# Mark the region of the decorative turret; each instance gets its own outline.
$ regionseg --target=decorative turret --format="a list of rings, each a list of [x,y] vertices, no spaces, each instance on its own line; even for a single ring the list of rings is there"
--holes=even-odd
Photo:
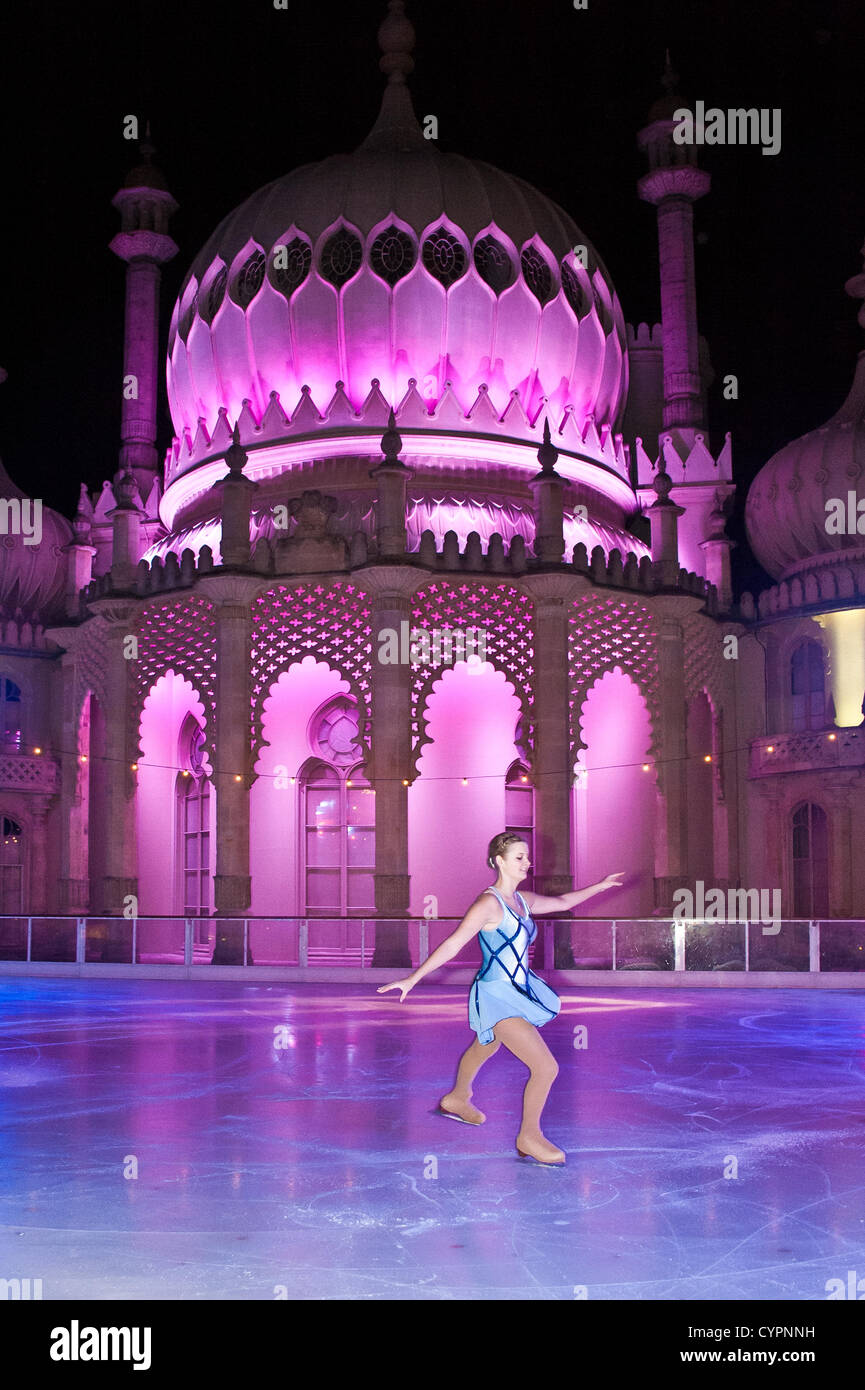
[[[719,492],[715,506],[708,519],[708,534],[706,539],[699,544],[705,555],[705,578],[717,588],[719,607],[723,610],[729,610],[732,603],[731,562],[731,551],[736,544],[725,532],[724,498]]]
[[[92,506],[88,495],[86,485],[81,483],[78,507],[72,523],[73,539],[64,549],[67,556],[67,572],[65,606],[67,616],[78,617],[80,605],[80,591],[90,583],[93,576],[93,560],[98,550],[91,543]]]
[[[545,564],[562,564],[565,549],[564,534],[564,480],[554,471],[559,451],[552,445],[549,423],[545,418],[542,444],[538,447],[537,456],[542,469],[530,481],[534,502],[535,526],[535,554],[538,561]]]
[[[144,139],[140,143],[142,162],[132,170],[111,202],[121,213],[121,230],[110,243],[110,249],[127,264],[120,464],[120,472],[132,469],[144,501],[149,497],[159,467],[156,446],[156,410],[158,383],[158,331],[160,266],[176,255],[179,249],[168,234],[169,219],[178,206],[168,190],[161,172],[152,164],[153,149],[148,122]]]
[[[234,426],[233,441],[225,456],[229,471],[223,480],[221,554],[223,566],[247,566],[250,559],[250,520],[252,495],[257,489],[257,484],[247,477],[243,471],[249,457],[240,444],[238,425]]]
[[[668,51],[662,82],[666,95],[654,103],[649,114],[649,124],[638,133],[638,145],[647,152],[649,171],[638,183],[639,197],[657,207],[661,292],[664,378],[663,427],[673,433],[675,445],[693,446],[697,432],[706,433],[701,377],[694,266],[692,203],[709,192],[711,176],[697,166],[696,146],[675,144],[673,137],[675,111],[682,107]]]
[[[664,587],[676,586],[679,581],[679,566],[677,530],[679,518],[686,510],[668,499],[673,484],[670,476],[660,467],[654,479],[653,486],[658,498],[649,509],[651,536],[652,559]]]
[[[402,439],[397,430],[394,411],[391,407],[388,418],[388,426],[381,439],[383,459],[369,474],[377,483],[377,523],[376,528],[379,558],[404,556],[407,548],[406,521],[406,483],[414,475],[402,462],[398,456],[402,446]]]
[[[112,491],[117,505],[105,514],[112,520],[112,541],[111,582],[114,589],[120,591],[132,590],[137,577],[137,566],[142,553],[141,534],[141,521],[145,514],[139,503],[139,495],[136,479],[130,469],[115,478]]]

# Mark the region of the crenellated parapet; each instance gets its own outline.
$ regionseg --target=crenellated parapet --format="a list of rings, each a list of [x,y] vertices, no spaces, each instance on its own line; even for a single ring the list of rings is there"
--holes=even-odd
[[[515,536],[507,546],[498,532],[491,536],[484,552],[478,532],[472,532],[462,546],[456,531],[448,531],[439,550],[432,530],[422,533],[420,549],[402,557],[402,563],[446,574],[499,574],[513,577],[537,572],[545,567],[529,554],[523,537]],[[584,575],[597,585],[650,593],[671,592],[670,586],[663,583],[660,567],[644,554],[639,560],[633,552],[625,555],[616,547],[607,554],[599,544],[590,553],[584,543],[578,543],[560,568],[566,573],[571,570]],[[200,576],[217,572],[210,545],[203,545],[197,555],[189,548],[184,550],[180,559],[171,551],[166,558],[139,562],[133,593],[140,596],[192,587]],[[253,550],[248,570],[267,576],[320,572],[323,566],[317,562],[311,568],[277,566],[273,543],[262,537]],[[672,590],[705,599],[708,613],[715,615],[719,610],[717,590],[700,575],[680,567]],[[363,533],[354,535],[344,566],[347,571],[360,569],[379,557]],[[89,601],[115,594],[110,572],[96,578],[80,592],[80,617],[85,617]]]
[[[750,592],[743,593],[739,605],[739,611],[744,622],[755,622],[788,615],[799,615],[809,609],[824,611],[831,606],[848,607],[857,603],[865,604],[865,555],[844,558],[844,562],[831,566],[824,563],[810,572],[803,567],[803,572],[784,580],[763,591],[756,602]]]

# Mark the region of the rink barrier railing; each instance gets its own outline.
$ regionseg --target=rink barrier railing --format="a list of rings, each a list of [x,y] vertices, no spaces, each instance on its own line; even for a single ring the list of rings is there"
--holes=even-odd
[[[37,973],[112,973],[219,974],[290,972],[289,978],[364,978],[371,972],[396,978],[424,962],[430,954],[430,926],[455,928],[462,918],[237,916],[141,915],[134,917],[64,914],[38,915],[0,914],[0,974],[20,973],[32,965]],[[576,982],[615,977],[641,984],[643,975],[659,981],[664,977],[713,978],[743,976],[780,977],[786,982],[832,976],[832,983],[865,984],[865,919],[787,918],[772,923],[759,919],[725,922],[667,917],[566,918],[540,920],[532,957],[532,966]],[[391,923],[407,926],[412,963],[398,967],[372,967],[376,928]],[[242,927],[241,959],[228,965],[210,963],[219,926]],[[474,975],[480,960],[480,945],[475,939],[473,960],[454,958],[434,972],[438,983]],[[556,967],[556,927],[568,928],[566,935],[575,965]],[[45,931],[67,928],[65,950],[52,957]],[[151,933],[173,928],[173,951],[163,942],[155,952]],[[112,928],[114,957],[106,959],[97,952],[108,928]],[[118,952],[117,927],[129,927],[128,956]],[[267,942],[268,929],[292,940],[291,950]],[[344,935],[343,945],[322,940],[326,933]],[[826,965],[824,952],[831,952],[836,963]],[[665,942],[658,929],[667,929]]]

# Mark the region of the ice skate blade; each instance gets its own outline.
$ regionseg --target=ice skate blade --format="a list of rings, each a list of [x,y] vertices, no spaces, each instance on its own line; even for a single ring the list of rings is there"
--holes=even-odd
[[[437,1115],[471,1125],[478,1128],[483,1122],[478,1122],[467,1120],[456,1114],[444,1110],[439,1106],[428,1113]]]
[[[521,1150],[517,1144],[517,1152],[520,1157],[527,1158],[543,1166],[564,1166],[566,1160],[563,1158],[559,1160],[544,1160],[537,1158],[533,1155]]]

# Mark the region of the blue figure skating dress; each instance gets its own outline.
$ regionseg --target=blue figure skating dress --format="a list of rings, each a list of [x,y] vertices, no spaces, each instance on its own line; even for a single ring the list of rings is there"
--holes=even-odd
[[[507,1017],[522,1016],[536,1026],[541,1026],[559,1013],[562,1003],[551,988],[528,968],[528,948],[537,935],[537,927],[522,896],[515,894],[522,908],[522,916],[518,917],[495,889],[490,889],[502,906],[502,921],[497,928],[480,930],[479,934],[483,961],[469,991],[469,1022],[482,1045],[494,1042],[493,1025]]]

